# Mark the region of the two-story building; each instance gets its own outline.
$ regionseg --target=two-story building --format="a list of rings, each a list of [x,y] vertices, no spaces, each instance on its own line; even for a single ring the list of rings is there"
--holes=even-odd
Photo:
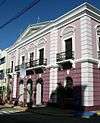
[[[26,103],[32,101],[36,105],[45,104],[50,101],[51,95],[55,91],[57,87],[57,83],[61,83],[65,87],[67,88],[67,86],[72,88],[75,90],[74,97],[78,98],[73,102],[77,103],[81,102],[81,106],[85,108],[85,110],[91,110],[100,109],[100,10],[87,3],[85,3],[72,10],[58,18],[52,21],[39,23],[28,26],[25,30],[19,37],[17,40],[11,47],[7,49],[7,69],[8,69],[7,73],[9,76],[8,80],[12,86],[12,98],[15,98],[20,95],[19,101]],[[71,93],[69,93],[69,97],[73,97]]]

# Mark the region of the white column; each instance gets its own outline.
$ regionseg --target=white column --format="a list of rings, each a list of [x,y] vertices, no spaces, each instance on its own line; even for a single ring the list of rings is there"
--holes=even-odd
[[[13,98],[16,98],[17,86],[17,74],[14,74],[13,87]]]
[[[50,37],[50,66],[55,66],[56,65],[56,61],[57,47],[58,34],[58,30],[55,28],[51,30]],[[57,68],[51,68],[50,71],[50,86],[49,89],[50,87],[49,93],[49,97],[51,95],[52,91],[56,89],[57,85]]]
[[[93,64],[89,62],[88,63],[88,59],[91,59],[93,55],[93,51],[92,36],[92,31],[91,26],[92,28],[91,18],[87,16],[85,16],[80,19],[81,37],[81,58],[85,61],[81,63],[81,84],[83,87],[83,105],[86,106],[93,106]]]

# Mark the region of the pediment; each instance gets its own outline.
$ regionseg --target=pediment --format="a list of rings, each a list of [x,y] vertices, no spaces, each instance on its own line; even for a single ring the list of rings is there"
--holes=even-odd
[[[38,30],[36,28],[28,27],[27,28],[21,35],[20,35],[15,43],[16,44],[20,42],[27,37],[31,35],[30,34],[34,33]]]
[[[50,22],[40,22],[42,23],[32,24],[34,25],[29,25],[25,30],[18,38],[16,42],[13,44],[15,45],[22,41],[26,38],[32,34],[36,32],[40,29],[41,29],[47,25],[48,23],[52,23]]]

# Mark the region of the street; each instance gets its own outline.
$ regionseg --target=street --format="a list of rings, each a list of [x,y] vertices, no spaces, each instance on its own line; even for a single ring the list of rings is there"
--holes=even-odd
[[[61,123],[75,123],[73,122],[82,123],[100,123],[100,117],[94,117],[90,118],[86,119],[88,118],[74,117],[67,117],[69,116],[65,117],[61,116],[63,117],[58,116],[60,117],[55,116],[40,114],[32,112],[33,113],[29,112],[25,112],[11,113],[13,112],[9,113],[5,111],[5,112],[0,111],[0,122],[4,122],[17,123],[21,122],[22,123],[22,122],[25,123],[56,123],[54,122]]]

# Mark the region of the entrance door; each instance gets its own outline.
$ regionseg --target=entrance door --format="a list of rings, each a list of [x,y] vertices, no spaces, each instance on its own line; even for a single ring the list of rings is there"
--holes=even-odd
[[[42,104],[41,99],[42,101],[42,88],[40,83],[37,83],[36,88],[36,105],[41,105]]]
[[[72,38],[68,38],[70,39],[65,40],[65,58],[68,59],[72,58]]]
[[[39,65],[43,65],[44,55],[44,48],[43,48],[39,50]]]
[[[32,84],[32,80],[30,78],[27,82],[27,103],[33,102],[32,101],[32,97],[33,91]]]

